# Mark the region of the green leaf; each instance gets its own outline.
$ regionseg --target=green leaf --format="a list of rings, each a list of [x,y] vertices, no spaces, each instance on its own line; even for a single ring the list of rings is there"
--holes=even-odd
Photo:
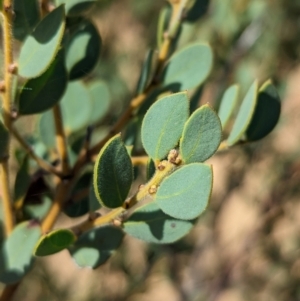
[[[121,139],[120,133],[109,140],[101,150],[97,158],[94,168],[94,184],[95,194],[101,205],[110,208],[116,208],[122,206],[129,192],[133,179],[133,169],[130,156],[129,156],[126,148]]]
[[[62,39],[65,26],[65,20],[64,7],[60,6],[55,9],[39,22],[32,34],[33,35],[28,36],[21,48],[19,59],[19,75],[25,78],[33,78],[38,76],[44,72],[49,66],[57,53]]]
[[[93,186],[93,182],[91,181],[89,188],[89,209],[92,213],[93,212],[101,208],[100,203],[99,203],[97,198],[95,194],[95,191]]]
[[[96,64],[99,58],[101,46],[101,39],[97,30],[95,26],[90,22],[85,20],[79,24],[72,34],[66,46],[66,66],[69,73],[69,78],[72,80],[80,78],[85,76],[92,71]]]
[[[24,200],[30,184],[31,178],[28,171],[28,157],[26,156],[23,161],[17,173],[16,178],[14,189],[14,206],[17,208],[21,208],[23,204]]]
[[[144,118],[142,125],[142,131],[141,133],[143,146],[150,157],[154,160],[159,160],[165,157],[171,149],[175,147],[181,136],[185,121],[187,120],[189,113],[189,102],[186,92],[181,92],[160,99],[149,109]]]
[[[64,213],[70,217],[77,217],[81,216],[85,214],[89,211],[89,188],[91,181],[92,177],[92,173],[88,171],[89,172],[86,172],[80,177],[75,185],[70,198],[66,203],[64,209]]]
[[[242,138],[245,133],[254,113],[255,108],[257,101],[257,81],[255,81],[250,88],[246,94],[244,98],[238,113],[234,122],[233,127],[227,140],[227,145],[230,146],[234,145],[236,143]]]
[[[229,120],[232,115],[237,103],[239,91],[239,86],[237,85],[231,85],[225,92],[221,100],[219,109],[218,114],[221,121],[222,127],[224,129],[228,123]]]
[[[55,137],[55,126],[54,121],[53,114],[52,110],[46,112],[41,115],[38,121],[37,128],[38,135],[40,139],[47,147],[52,149],[55,148],[56,144]]]
[[[155,200],[163,212],[175,218],[186,220],[190,220],[199,216],[206,208],[209,202],[211,194],[213,182],[213,175],[211,166],[199,163],[193,163],[188,165],[187,165],[180,168],[166,178],[159,187],[156,193]]]
[[[270,80],[267,80],[262,86],[259,91],[257,103],[254,114],[246,132],[246,136],[248,141],[255,141],[261,139],[270,133],[276,125],[278,121],[280,116],[281,106],[280,98],[278,94],[276,89]]]
[[[157,29],[157,45],[160,49],[164,39],[164,34],[167,29],[169,22],[171,17],[172,9],[170,5],[166,5],[168,6],[163,7],[160,12],[159,17]]]
[[[92,112],[90,97],[89,93],[85,85],[80,81],[69,82],[66,91],[61,101],[62,112],[63,116],[64,126],[67,133],[68,134],[78,131],[85,127],[89,125]]]
[[[193,113],[185,124],[180,144],[180,151],[183,161],[187,164],[195,162],[202,162],[208,159],[215,153],[218,148],[221,141],[222,135],[222,128],[220,120],[218,116],[213,109],[210,108],[209,105],[204,105],[198,109]]]
[[[155,69],[154,66],[157,59],[157,54],[156,50],[150,49],[147,53],[145,60],[143,63],[141,70],[140,76],[138,82],[136,90],[137,94],[141,94],[148,86],[152,78],[154,69]]]
[[[161,82],[166,86],[176,87],[176,90],[179,91],[191,89],[203,83],[209,75],[212,68],[213,58],[211,47],[206,44],[202,44],[198,43],[189,46],[177,52],[171,57],[166,66],[163,72]]]
[[[54,254],[59,252],[65,249],[71,245],[76,241],[76,237],[73,232],[67,229],[58,229],[46,234],[42,236],[36,244],[35,246],[34,253],[35,256],[46,256]]]
[[[9,133],[4,125],[0,119],[0,158],[4,158],[3,157],[8,155],[7,151],[7,147],[9,142]]]
[[[134,237],[145,241],[151,243],[170,243],[174,242],[178,240],[187,234],[191,229],[193,227],[194,221],[189,221],[179,220],[172,217],[163,213],[156,203],[152,202],[142,206],[135,210],[128,220],[123,224],[123,228],[126,233]]]
[[[103,227],[97,228],[83,234],[79,238],[73,246],[69,248],[70,253],[73,258],[77,264],[81,267],[87,267],[96,268],[100,265],[104,263],[115,251],[121,243],[124,235],[120,229],[109,226],[105,226]]]
[[[84,13],[89,9],[90,9],[92,5],[97,1],[95,0],[57,0],[55,1],[57,6],[61,4],[65,4],[65,6],[66,12],[68,16],[76,16]]]
[[[152,178],[155,173],[156,169],[154,161],[150,158],[149,158],[147,163],[146,170],[146,178],[148,182],[151,178]]]
[[[36,78],[28,80],[23,87],[20,94],[19,99],[19,114],[23,115],[40,113],[46,110],[51,108],[58,103],[64,92],[67,85],[68,77],[64,65],[64,60],[63,55],[60,51],[55,59],[51,64],[49,68],[42,74]]]
[[[107,84],[104,82],[98,81],[94,82],[88,86],[89,94],[90,92],[90,97],[92,104],[92,113],[90,119],[90,124],[93,124],[101,121],[102,118],[107,114],[110,107],[110,93]]]
[[[32,31],[40,19],[40,17],[37,0],[26,0],[26,2],[23,0],[14,0],[13,3],[14,18],[13,21],[13,33],[15,38],[21,41],[23,41],[28,35],[32,33]]]
[[[41,231],[40,227],[37,223],[33,222],[23,222],[15,227],[13,231],[8,238],[7,238],[2,246],[0,256],[0,281],[6,284],[16,283],[22,279],[24,275],[28,272],[32,265],[34,258],[32,254],[35,245],[41,235]]]

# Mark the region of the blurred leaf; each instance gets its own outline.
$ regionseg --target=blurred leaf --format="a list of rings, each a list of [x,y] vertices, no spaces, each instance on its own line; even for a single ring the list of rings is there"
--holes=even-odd
[[[89,187],[91,182],[92,176],[92,172],[87,171],[80,177],[75,185],[73,190],[71,193],[71,197],[69,201],[65,203],[64,209],[64,213],[70,217],[78,217],[83,215],[89,212]]]
[[[0,158],[4,158],[3,157],[8,155],[7,151],[7,147],[9,142],[9,134],[6,128],[0,119]]]
[[[65,19],[64,8],[63,6],[59,6],[51,12],[43,19],[38,24],[31,35],[27,37],[21,49],[19,60],[19,75],[25,78],[33,78],[38,76],[44,72],[49,66],[57,53],[62,39],[65,26]]]
[[[107,84],[104,82],[98,81],[96,81],[91,84],[88,87],[92,104],[92,114],[90,118],[90,124],[93,124],[98,122],[108,113],[110,106],[110,93]]]
[[[193,0],[192,6],[188,9],[187,15],[185,16],[184,21],[191,22],[195,22],[199,19],[207,12],[209,5],[210,0]]]
[[[156,170],[155,164],[153,160],[150,158],[149,158],[147,163],[146,170],[146,178],[148,182],[153,176]]]
[[[17,173],[15,182],[14,191],[14,207],[19,210],[22,206],[27,192],[30,184],[31,178],[29,174],[28,165],[28,157],[26,156],[23,160],[23,161]]]
[[[158,23],[157,32],[157,45],[160,49],[164,39],[164,34],[167,29],[171,15],[172,9],[170,5],[167,5],[160,11]]]
[[[182,136],[180,143],[180,151],[183,161],[187,164],[195,162],[202,162],[208,159],[215,153],[218,148],[221,141],[222,135],[222,128],[220,120],[217,114],[207,105],[202,106],[193,113],[185,124]]]
[[[69,16],[76,16],[82,14],[84,14],[87,10],[91,8],[91,6],[97,1],[95,0],[55,0],[57,6],[61,4],[65,4],[66,14]]]
[[[147,54],[142,66],[141,71],[136,90],[136,93],[139,94],[143,93],[144,91],[148,86],[152,78],[156,63],[157,59],[157,51],[152,49],[150,49],[147,53]]]
[[[260,89],[258,94],[258,98],[254,114],[246,132],[246,136],[248,141],[253,141],[258,140],[264,137],[270,133],[276,125],[278,121],[280,116],[281,106],[280,98],[278,94],[276,89],[270,80],[269,80],[264,83]]]
[[[189,102],[186,92],[181,92],[164,97],[160,99],[153,105],[149,109],[144,118],[142,126],[142,140],[144,148],[150,157],[155,160],[159,160],[165,157],[171,149],[175,147],[181,136],[185,121],[187,120],[189,113]]]
[[[85,85],[80,81],[69,82],[66,91],[61,101],[61,105],[63,117],[64,125],[65,129],[68,134],[78,131],[83,128],[89,125],[92,112],[90,97],[89,93]]]
[[[14,18],[13,23],[13,34],[16,39],[23,41],[28,35],[32,33],[32,31],[40,19],[40,15],[38,7],[38,3],[37,0],[26,0],[26,2],[23,0],[14,0],[13,3]]]
[[[39,201],[37,202],[26,202],[23,207],[23,210],[24,214],[27,218],[34,219],[41,221],[46,216],[50,209],[52,204],[52,199],[50,199],[50,197],[46,195],[42,195],[39,199]]]
[[[49,110],[41,115],[38,121],[37,127],[38,135],[40,139],[47,147],[52,149],[55,148],[56,144],[55,137],[55,126],[54,121],[53,114],[52,110]]]
[[[16,283],[22,279],[25,274],[29,271],[33,262],[34,258],[32,254],[34,247],[39,238],[41,234],[41,230],[39,225],[35,222],[25,222],[21,223],[15,227],[13,231],[10,235],[4,242],[1,249],[0,258],[0,281],[6,284]]]
[[[155,202],[151,202],[136,209],[123,225],[123,228],[126,233],[134,237],[145,241],[151,243],[171,243],[181,238],[187,234],[191,229],[193,227],[194,221],[190,221],[178,220],[165,214],[162,211]]]
[[[222,128],[224,129],[228,123],[229,120],[233,113],[237,103],[239,91],[239,86],[237,85],[231,85],[225,92],[221,100],[220,107],[218,113],[220,119],[222,124]]]
[[[238,113],[227,141],[227,145],[229,146],[233,145],[239,141],[242,138],[246,131],[253,116],[255,108],[257,101],[257,81],[255,81],[250,88],[244,98]]]
[[[99,58],[101,46],[101,39],[97,30],[91,22],[85,20],[78,24],[76,30],[72,33],[70,38],[66,46],[66,67],[69,73],[69,78],[72,80],[80,78],[85,76],[92,71],[96,64]]]
[[[199,163],[193,163],[182,167],[164,179],[162,183],[159,187],[155,196],[155,200],[162,211],[167,214],[175,218],[186,220],[190,220],[199,216],[206,208],[209,202],[211,194],[213,182],[213,175],[211,166]]]
[[[85,233],[79,237],[74,246],[70,247],[69,250],[71,255],[77,264],[81,267],[87,267],[96,268],[100,265],[104,263],[115,251],[121,243],[123,238],[123,233],[120,229],[109,226],[103,226],[105,227],[96,228]]]
[[[23,87],[20,94],[19,99],[19,114],[23,115],[40,113],[44,111],[53,107],[59,101],[63,94],[67,85],[68,77],[64,65],[64,60],[63,55],[60,51],[54,60],[51,64],[49,68],[42,74],[36,78],[28,80]]]
[[[65,249],[75,242],[76,241],[76,237],[72,231],[67,229],[58,229],[46,234],[42,236],[36,244],[35,246],[34,253],[35,256],[46,256],[54,254],[59,252]]]
[[[176,90],[179,91],[191,89],[203,83],[211,72],[213,60],[213,56],[211,48],[206,44],[202,44],[198,43],[189,46],[175,53],[170,59],[164,69],[161,80],[164,86],[172,86],[176,87]]]
[[[110,208],[116,208],[122,206],[129,192],[133,179],[133,169],[130,156],[129,156],[126,148],[121,139],[120,133],[109,140],[101,150],[97,158],[94,168],[94,184],[95,194],[101,205]]]

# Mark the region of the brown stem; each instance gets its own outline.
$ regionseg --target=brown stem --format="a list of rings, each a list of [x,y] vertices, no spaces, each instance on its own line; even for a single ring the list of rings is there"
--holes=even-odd
[[[133,166],[141,165],[145,165],[143,166],[147,165],[149,158],[148,156],[139,156],[135,157],[131,157],[131,159]]]
[[[53,111],[54,118],[55,124],[56,136],[56,140],[57,148],[59,155],[61,163],[62,168],[62,172],[64,176],[69,176],[70,172],[69,160],[68,155],[67,146],[67,142],[65,133],[63,125],[62,115],[61,110],[59,104],[58,104],[54,106]]]
[[[54,201],[50,210],[42,223],[41,228],[42,228],[42,232],[45,233],[51,230],[52,229],[57,218],[62,209],[64,202],[67,198],[71,187],[71,181],[60,180],[58,184],[56,193],[54,199]]]

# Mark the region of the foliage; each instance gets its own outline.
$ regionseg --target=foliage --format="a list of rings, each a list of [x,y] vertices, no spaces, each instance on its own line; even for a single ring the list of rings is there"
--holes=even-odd
[[[113,115],[109,110],[112,102],[108,84],[94,71],[100,56],[102,41],[96,25],[88,13],[95,1],[78,0],[74,1],[57,1],[53,7],[45,0],[39,13],[37,1],[29,1],[25,8],[20,1],[15,1],[12,8],[2,9],[4,34],[4,80],[2,84],[3,120],[0,124],[1,153],[1,180],[4,215],[3,221],[6,237],[1,243],[1,258],[0,279],[4,284],[18,283],[30,269],[36,256],[47,256],[67,249],[79,266],[96,268],[107,260],[120,245],[125,233],[150,243],[168,244],[179,240],[191,230],[197,219],[208,208],[213,186],[213,166],[204,162],[216,153],[234,146],[262,139],[272,131],[278,121],[280,113],[280,99],[270,79],[261,85],[255,80],[239,103],[239,88],[234,84],[224,91],[218,111],[213,108],[213,103],[197,106],[204,85],[212,71],[213,51],[207,43],[199,42],[188,43],[184,48],[178,46],[184,26],[202,18],[208,1],[171,1],[162,11],[157,33],[158,53],[149,51],[142,66],[135,96],[123,111]],[[15,180],[14,198],[10,192],[8,163],[17,158],[8,158],[11,149],[10,138],[16,139],[22,147],[14,152],[22,158]],[[71,218],[84,217],[83,222],[79,223],[74,220],[73,227],[53,229],[55,222],[62,211]],[[21,134],[21,120],[28,115],[35,116],[36,130],[27,136]],[[13,42],[10,34],[11,24],[14,37],[22,42],[15,69],[11,54]],[[141,181],[143,168],[147,170],[147,175],[137,189],[137,182]],[[31,197],[36,194],[40,195],[36,202],[31,203]],[[4,6],[11,1],[4,1]]]

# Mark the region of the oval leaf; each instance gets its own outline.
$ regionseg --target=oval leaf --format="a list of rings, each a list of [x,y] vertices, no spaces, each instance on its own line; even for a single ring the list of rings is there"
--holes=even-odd
[[[54,254],[59,252],[68,247],[76,241],[76,237],[73,232],[67,229],[58,229],[44,235],[40,238],[35,247],[34,254],[36,256],[46,256]]]
[[[187,234],[191,229],[193,227],[194,221],[190,221],[178,220],[170,216],[163,213],[156,203],[152,202],[135,210],[133,214],[129,218],[123,225],[123,228],[126,233],[134,237],[147,242],[152,243],[170,243],[174,242],[178,240]]]
[[[143,146],[150,157],[155,160],[159,160],[165,157],[171,149],[175,147],[181,136],[185,121],[187,120],[189,113],[189,102],[186,92],[181,92],[162,98],[150,107],[144,118],[142,125],[142,131],[141,133]]]
[[[66,91],[62,98],[61,103],[64,125],[65,129],[68,134],[78,131],[83,128],[89,125],[90,121],[90,118],[92,111],[90,96],[86,87],[86,86],[79,81],[74,82],[70,82],[67,87]]]
[[[101,44],[101,40],[98,32],[94,25],[86,20],[79,24],[77,29],[74,31],[69,40],[66,47],[66,66],[69,73],[69,78],[72,80],[82,77],[86,76],[95,66],[98,60],[100,54]]]
[[[162,81],[163,85],[167,86],[171,86],[174,92],[174,89],[178,91],[183,90],[191,89],[203,83],[210,73],[212,68],[213,58],[212,51],[209,45],[197,43],[198,44],[191,45],[181,50],[173,55],[168,62],[163,72],[162,77]]]
[[[54,122],[53,113],[52,111],[47,111],[41,115],[38,121],[37,128],[38,135],[40,140],[49,148],[53,149],[56,145],[55,136],[55,126]]]
[[[33,29],[39,21],[40,17],[38,6],[38,1],[36,0],[27,0],[26,2],[23,0],[14,0],[13,3],[14,18],[13,21],[13,33],[15,38],[21,41],[25,39],[27,35],[31,34],[31,33]]]
[[[32,35],[28,36],[21,49],[19,60],[19,75],[25,78],[33,78],[38,76],[44,72],[49,66],[57,53],[63,36],[65,25],[65,20],[64,7],[60,6],[55,9],[39,22]]]
[[[101,120],[108,112],[110,105],[110,93],[107,84],[103,82],[99,81],[89,84],[88,89],[90,94],[90,98],[92,103],[92,113],[90,119],[90,124],[93,124],[101,121]]]
[[[60,52],[47,70],[42,74],[36,78],[30,80],[26,82],[21,91],[19,98],[19,114],[23,115],[40,113],[44,111],[53,107],[59,101],[63,94],[67,85],[68,77],[65,69],[64,64],[63,54]]]
[[[122,206],[129,192],[133,179],[133,169],[130,156],[129,156],[126,148],[121,139],[119,134],[109,140],[102,149],[99,154],[94,167],[94,184],[95,194],[101,205],[110,208],[116,208]]]
[[[257,103],[254,114],[252,118],[251,122],[247,129],[246,136],[248,141],[255,141],[261,139],[270,133],[276,125],[280,117],[281,105],[280,99],[276,89],[270,80],[269,80],[263,84],[259,91]]]
[[[208,159],[215,153],[218,148],[221,141],[222,135],[222,127],[218,115],[207,105],[205,105],[195,111],[190,117],[186,123],[184,128],[180,145],[180,151],[183,161],[187,164],[195,162],[202,162]]]
[[[221,100],[219,109],[218,114],[221,121],[222,127],[224,129],[228,123],[229,120],[232,115],[233,112],[237,103],[239,90],[239,86],[237,85],[231,85],[225,92]]]
[[[104,263],[115,251],[121,243],[124,235],[120,229],[109,226],[105,226],[103,227],[94,229],[81,235],[74,245],[75,246],[70,247],[69,250],[71,255],[77,264],[81,267],[87,267],[96,268],[100,265]]]
[[[229,136],[227,140],[227,146],[231,146],[238,142],[243,136],[248,127],[254,113],[255,108],[257,100],[257,91],[258,87],[257,85],[257,81],[255,81],[250,88],[244,98],[240,108],[237,115],[231,131]]]
[[[41,228],[37,223],[33,222],[23,222],[15,227],[13,231],[10,235],[5,241],[2,247],[0,255],[0,281],[6,284],[14,283],[20,281],[23,277],[29,270],[33,262],[34,258],[32,254],[35,245],[39,238],[41,234]]]
[[[163,212],[175,218],[186,220],[190,220],[199,216],[206,208],[209,202],[211,194],[213,182],[213,175],[211,166],[199,163],[192,163],[177,170],[169,176],[165,178],[161,185],[158,189],[155,198],[156,202]]]

